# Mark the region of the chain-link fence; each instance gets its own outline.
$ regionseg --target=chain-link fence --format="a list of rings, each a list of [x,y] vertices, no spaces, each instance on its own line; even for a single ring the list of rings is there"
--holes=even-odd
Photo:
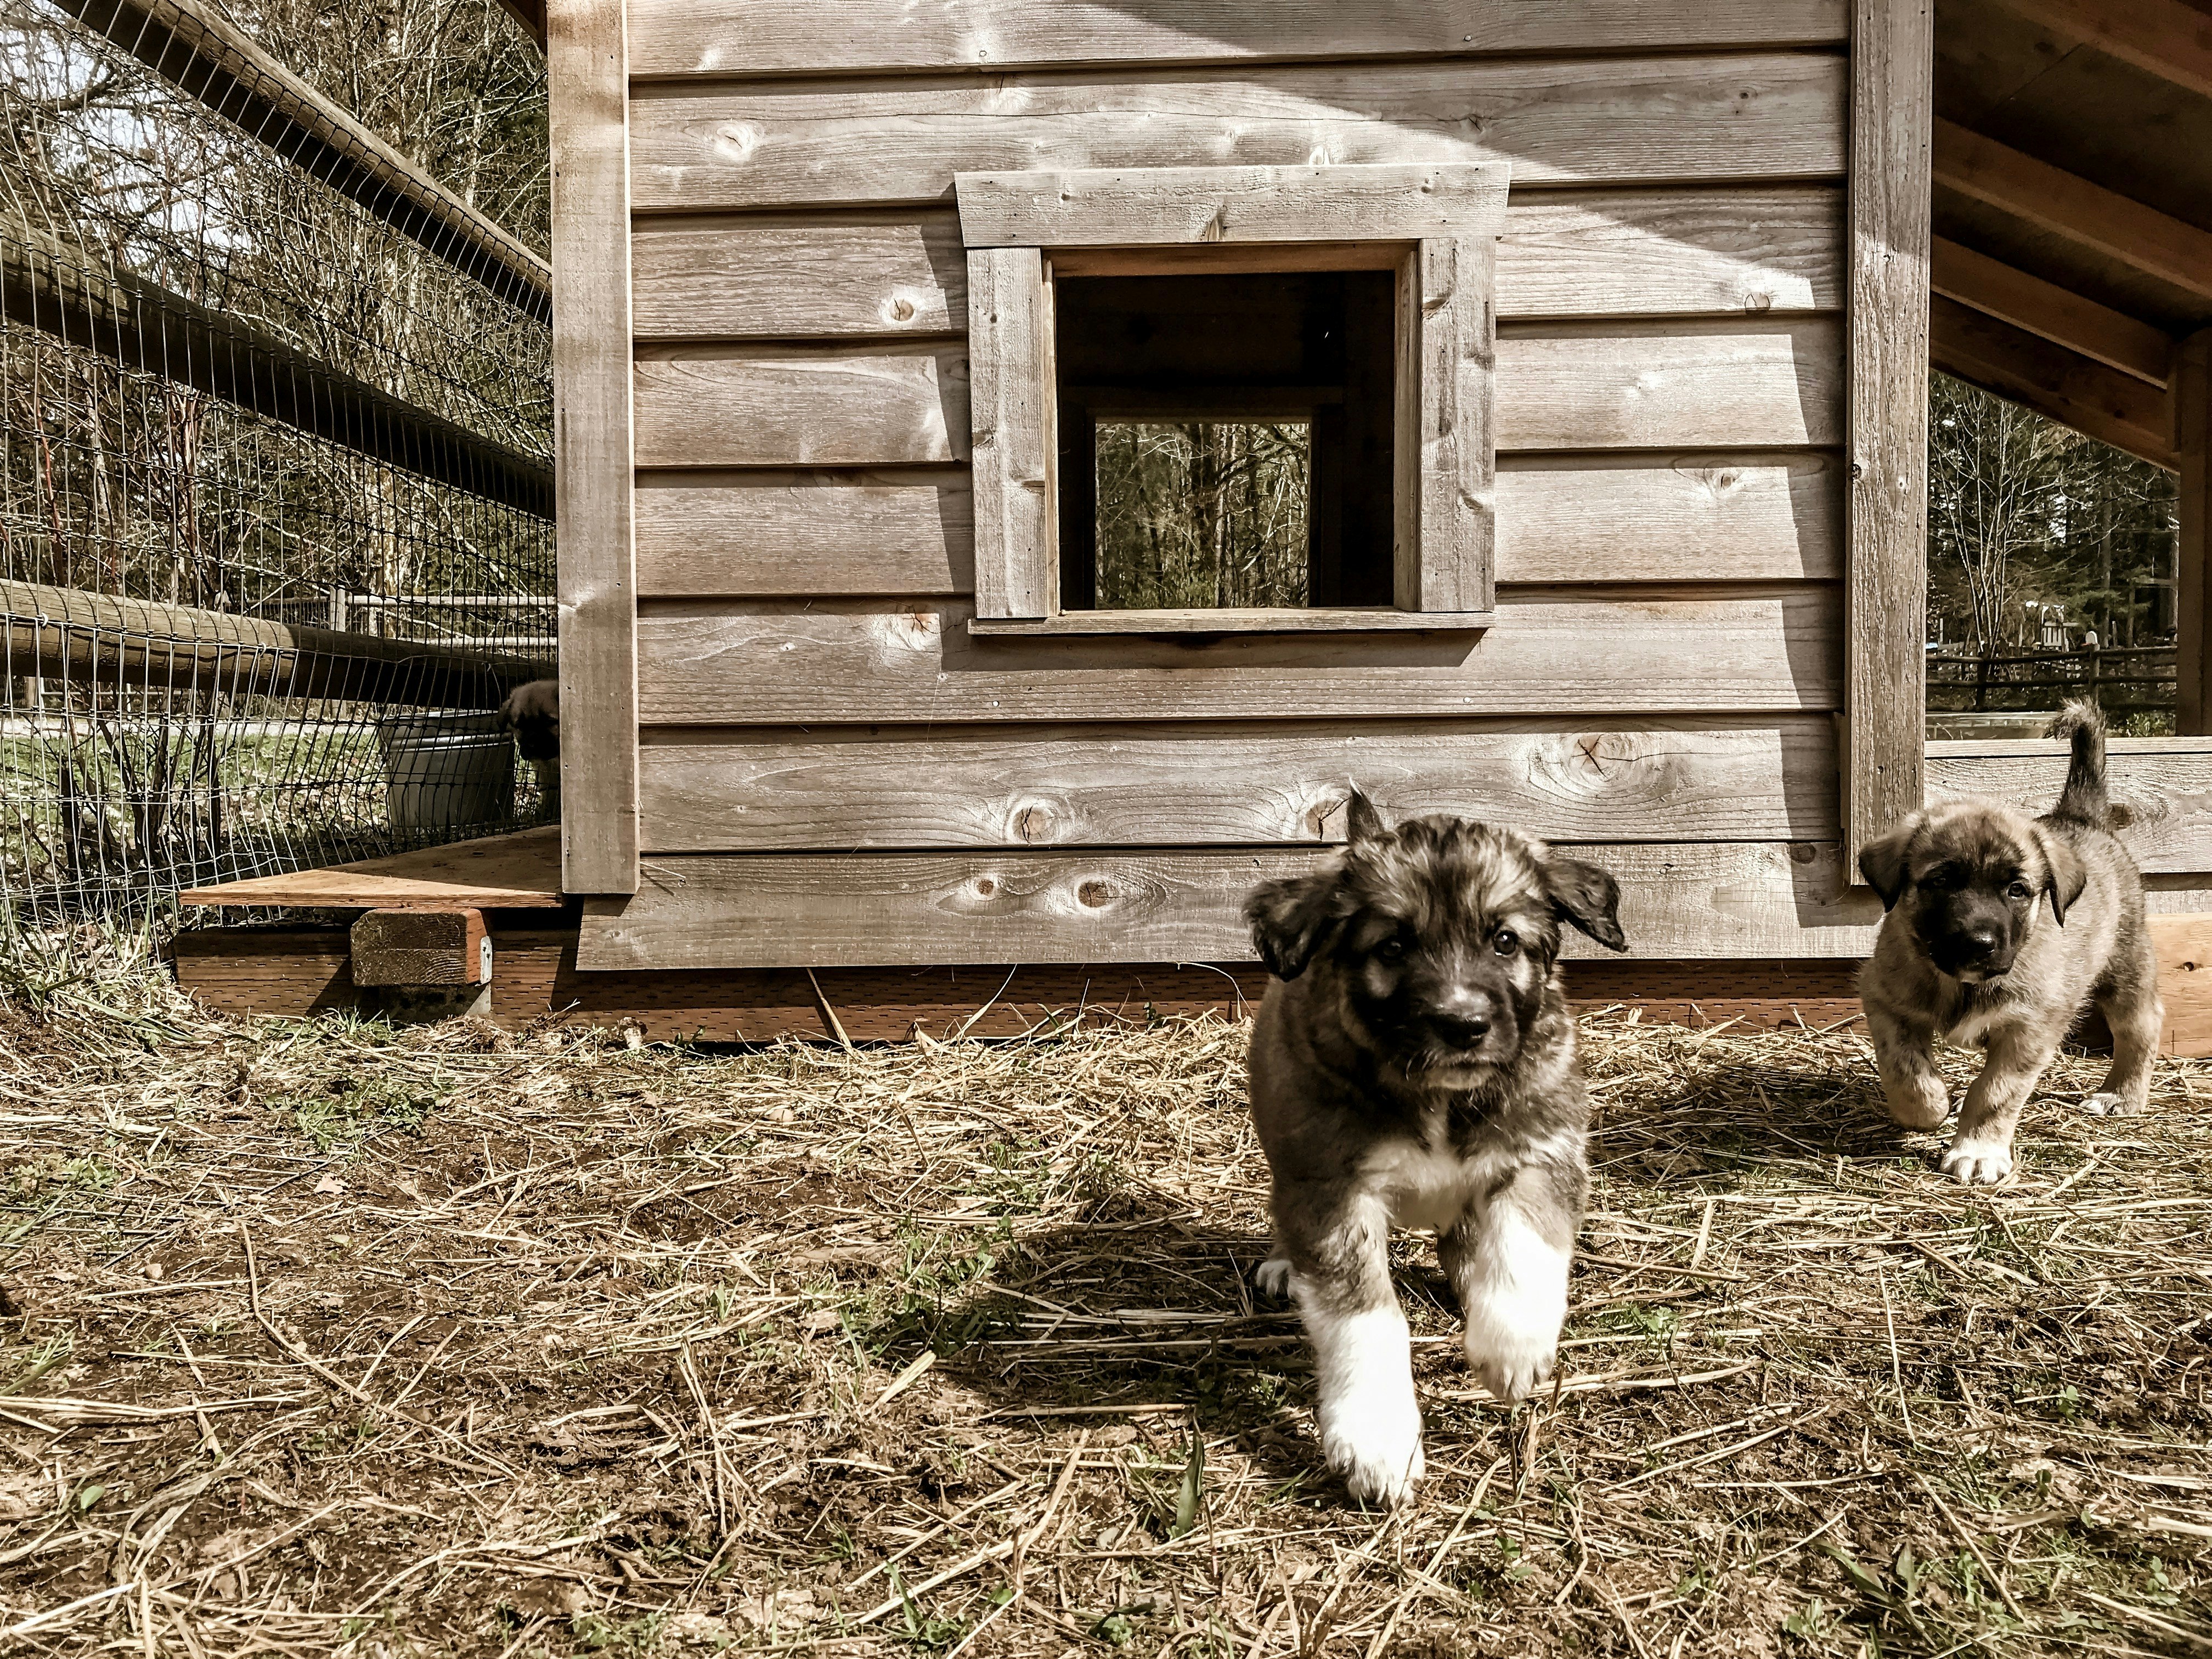
[[[330,19],[310,9],[227,15],[198,0],[0,0],[0,921],[8,939],[52,947],[88,922],[167,918],[179,890],[514,828],[547,812],[495,711],[508,690],[554,672],[556,638],[547,274],[529,246],[473,204],[490,199],[543,239],[543,66],[495,6],[388,7],[368,43],[325,40]],[[369,81],[380,59],[445,52],[449,75],[398,62],[380,88],[380,118],[466,161],[464,197],[362,123],[325,88]],[[486,143],[519,151],[489,171],[478,164]]]

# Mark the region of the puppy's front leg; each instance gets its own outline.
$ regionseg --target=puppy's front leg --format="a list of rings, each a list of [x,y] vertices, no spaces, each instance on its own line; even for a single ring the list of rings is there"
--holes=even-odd
[[[2099,1115],[2128,1114],[2147,1106],[2154,1060],[2164,1031],[2165,1012],[2155,986],[2155,966],[2147,949],[2141,953],[2147,960],[2098,1002],[2114,1039],[2113,1061],[2097,1093],[2083,1102],[2083,1109]]]
[[[1890,1115],[1900,1127],[1929,1129],[1941,1125],[1950,1113],[1948,1089],[1933,1060],[1933,1027],[1907,1021],[1891,1010],[1870,1005],[1865,1010]]]
[[[1582,1207],[1573,1183],[1551,1180],[1540,1167],[1522,1167],[1505,1188],[1486,1199],[1438,1240],[1439,1259],[1460,1297],[1466,1320],[1463,1342],[1469,1363],[1492,1394],[1506,1401],[1518,1401],[1551,1376],[1566,1308],[1569,1265]]]
[[[1940,1163],[1942,1170],[1964,1184],[1993,1184],[2003,1179],[2013,1168],[2011,1146],[2019,1115],[2057,1048],[2063,1031],[2008,1025],[1990,1033],[1986,1065],[1966,1091],[1954,1139]]]
[[[1316,1356],[1318,1426],[1326,1460],[1358,1502],[1403,1503],[1424,1472],[1419,1416],[1411,1376],[1408,1326],[1390,1279],[1387,1248],[1389,1219],[1371,1200],[1356,1198],[1281,1233],[1281,1243],[1291,1261],[1290,1286]]]

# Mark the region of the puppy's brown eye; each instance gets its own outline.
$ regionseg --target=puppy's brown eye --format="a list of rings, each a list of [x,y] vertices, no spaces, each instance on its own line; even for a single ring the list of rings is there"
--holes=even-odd
[[[2008,891],[2011,897],[2017,900],[2026,900],[2031,896],[2031,890],[2025,882],[2016,881],[2010,885]]]
[[[1395,961],[1402,959],[1406,956],[1407,949],[1407,944],[1401,938],[1393,937],[1385,940],[1376,948],[1375,956],[1385,961]]]
[[[1501,930],[1493,937],[1493,948],[1496,953],[1502,957],[1511,957],[1517,952],[1520,944],[1517,935],[1509,930]]]

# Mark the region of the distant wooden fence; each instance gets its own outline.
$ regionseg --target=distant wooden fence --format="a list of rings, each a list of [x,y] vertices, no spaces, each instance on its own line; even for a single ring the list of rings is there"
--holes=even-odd
[[[2069,696],[2089,696],[2112,714],[2172,711],[2176,706],[2177,653],[2171,646],[1971,654],[1929,653],[1927,659],[1927,706],[1931,713],[2005,713],[2052,709]]]

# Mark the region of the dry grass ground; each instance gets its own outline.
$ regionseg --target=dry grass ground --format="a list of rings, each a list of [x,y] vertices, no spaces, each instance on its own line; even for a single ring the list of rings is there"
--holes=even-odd
[[[1363,1514],[1318,1468],[1296,1324],[1250,1288],[1264,1245],[1264,1166],[1245,1123],[1240,1030],[1212,1022],[860,1051],[799,1047],[725,1056],[483,1029],[208,1023],[158,996],[75,991],[50,1018],[0,1014],[0,1651],[185,1656],[708,1652],[1221,1656],[2181,1653],[2212,1648],[2205,1546],[2212,1537],[2212,1181],[2199,1068],[2163,1067],[2149,1116],[2108,1122],[2071,1111],[2097,1068],[2068,1060],[2025,1126],[2023,1173],[1999,1191],[1963,1192],[1881,1121],[1864,1045],[1850,1030],[1735,1037],[1588,1021],[1600,1170],[1559,1389],[1509,1414],[1471,1382],[1425,1244],[1403,1243],[1431,1475],[1411,1510]]]

